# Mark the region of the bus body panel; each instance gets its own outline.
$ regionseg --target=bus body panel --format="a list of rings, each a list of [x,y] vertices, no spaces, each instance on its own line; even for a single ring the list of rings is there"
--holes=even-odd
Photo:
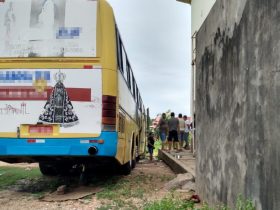
[[[0,137],[11,136],[16,134],[20,137],[34,137],[53,138],[76,137],[87,137],[100,135],[101,131],[102,97],[102,69],[93,69],[0,69],[0,113],[1,119],[4,123],[0,128]],[[77,78],[83,77],[82,82]]]
[[[34,138],[23,139],[13,138],[0,138],[0,158],[7,156],[11,157],[24,156],[30,157],[35,156],[90,156],[88,152],[88,148],[95,146],[98,151],[95,156],[115,157],[116,154],[117,142],[118,137],[116,132],[102,132],[98,138],[86,138],[56,139]],[[102,143],[98,143],[98,140],[103,140]]]
[[[100,29],[100,30],[98,34],[98,37],[100,33],[100,38],[99,43],[101,43],[100,52],[102,65],[104,69],[112,70],[112,72],[116,72],[117,74],[117,60],[116,51],[117,53],[116,46],[116,23],[114,17],[113,11],[110,5],[104,0],[100,0],[99,3],[99,17],[100,23],[99,21]],[[117,86],[116,85],[114,89],[112,89],[104,85],[103,90],[105,95],[116,95],[117,93]],[[106,79],[111,80],[117,81],[117,75],[114,76],[114,78],[111,78],[110,75],[103,75]]]
[[[124,127],[123,132],[119,131],[122,135],[123,138],[119,140],[124,142],[119,144],[124,145],[120,154],[119,155],[124,163],[128,161],[129,161],[131,151],[132,143],[132,142],[136,140],[138,134],[137,133],[138,127],[135,120],[137,107],[134,99],[131,93],[127,87],[126,81],[125,80],[123,76],[119,71],[118,74],[118,91],[120,111],[124,117]]]

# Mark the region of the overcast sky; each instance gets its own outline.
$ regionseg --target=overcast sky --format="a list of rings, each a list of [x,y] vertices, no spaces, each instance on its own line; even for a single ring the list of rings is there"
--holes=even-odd
[[[191,10],[190,6],[173,0],[107,0],[113,8],[122,39],[128,55],[145,107],[149,107],[151,118],[155,118],[156,114],[164,112],[169,109],[175,112],[176,116],[179,113],[190,115],[191,61]]]

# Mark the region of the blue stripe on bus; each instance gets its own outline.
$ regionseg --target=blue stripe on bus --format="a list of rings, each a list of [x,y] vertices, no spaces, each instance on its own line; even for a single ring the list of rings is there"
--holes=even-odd
[[[45,79],[43,80],[49,81],[51,80],[50,71],[43,71],[37,70],[35,71],[6,71],[0,72],[0,82],[3,83],[10,83],[25,82],[33,82],[40,79]]]
[[[100,136],[96,138],[81,138],[45,139],[45,143],[28,143],[27,140],[30,139],[41,139],[39,138],[30,138],[26,139],[10,138],[0,138],[0,156],[89,156],[88,149],[92,146],[96,146],[98,150],[96,156],[100,156],[115,157],[117,150],[117,139],[118,137],[117,132],[102,132]],[[82,140],[98,140],[100,139],[104,140],[104,144],[92,143],[81,143]]]

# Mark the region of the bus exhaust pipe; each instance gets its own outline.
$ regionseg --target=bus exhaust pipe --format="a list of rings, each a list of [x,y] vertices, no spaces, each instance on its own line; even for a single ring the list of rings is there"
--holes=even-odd
[[[93,146],[94,147],[90,147],[88,150],[88,154],[91,155],[96,155],[98,151],[97,147]]]

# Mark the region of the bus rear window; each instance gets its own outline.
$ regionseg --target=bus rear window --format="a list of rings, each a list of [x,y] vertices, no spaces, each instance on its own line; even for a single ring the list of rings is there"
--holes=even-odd
[[[0,3],[0,57],[86,57],[96,57],[96,50],[97,0],[9,0],[2,0]]]

